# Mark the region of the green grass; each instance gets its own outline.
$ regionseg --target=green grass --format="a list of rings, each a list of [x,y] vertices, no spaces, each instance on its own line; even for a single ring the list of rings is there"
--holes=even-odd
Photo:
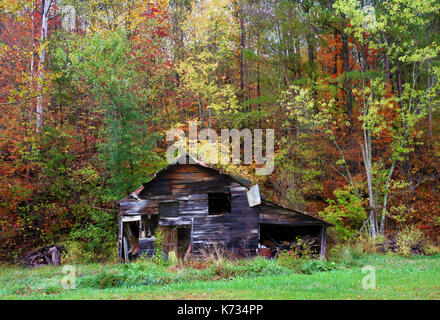
[[[224,267],[212,267],[208,269],[200,270],[186,268],[175,271],[149,264],[113,265],[102,265],[96,264],[75,266],[77,270],[76,289],[63,290],[60,282],[64,275],[61,267],[42,267],[35,269],[27,269],[16,267],[0,267],[0,299],[440,299],[440,255],[428,257],[419,256],[409,258],[387,255],[368,255],[361,258],[359,266],[350,268],[340,266],[335,270],[302,275],[281,266],[275,261],[267,261],[260,259],[232,264],[226,263]],[[376,289],[362,289],[362,280],[367,274],[362,272],[362,265],[370,265],[376,267]]]

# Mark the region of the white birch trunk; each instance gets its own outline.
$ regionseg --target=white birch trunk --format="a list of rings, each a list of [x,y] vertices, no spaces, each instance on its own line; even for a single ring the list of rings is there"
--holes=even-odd
[[[380,233],[381,235],[385,235],[385,224],[387,208],[388,195],[388,191],[391,179],[395,166],[395,160],[393,160],[387,179],[385,189],[385,193],[383,203],[382,214],[380,228]]]
[[[45,43],[47,38],[47,31],[48,27],[49,13],[52,2],[52,0],[42,0],[42,9],[41,26],[40,49],[40,54],[38,67],[37,82],[37,91],[39,95],[37,96],[36,113],[36,132],[39,132],[41,127],[43,124],[43,99],[42,92],[43,88],[44,72],[44,66],[46,55]]]
[[[369,196],[369,206],[370,208],[369,213],[370,237],[377,237],[377,214],[376,210],[377,198],[375,197],[375,193],[373,189],[372,180],[373,179],[372,174],[372,168],[371,161],[372,163],[371,152],[371,139],[366,129],[364,129],[364,145],[360,144],[361,148],[364,165],[367,179],[367,183]]]

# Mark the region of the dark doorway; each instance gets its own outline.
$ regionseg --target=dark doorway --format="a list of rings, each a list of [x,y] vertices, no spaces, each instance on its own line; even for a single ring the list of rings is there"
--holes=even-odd
[[[305,227],[288,225],[266,224],[260,224],[260,244],[268,248],[271,248],[279,250],[291,250],[298,249],[298,243],[302,243],[302,246],[306,246],[311,250],[313,254],[318,254],[320,251],[320,236],[321,226],[309,226]]]

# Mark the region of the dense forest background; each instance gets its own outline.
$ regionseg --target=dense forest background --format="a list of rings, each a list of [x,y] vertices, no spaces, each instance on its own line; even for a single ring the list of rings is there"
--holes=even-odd
[[[41,245],[62,242],[74,244],[70,248],[104,260],[114,253],[117,234],[117,201],[132,191],[165,164],[165,132],[172,128],[188,129],[188,120],[198,120],[199,128],[275,129],[275,171],[269,176],[255,176],[255,166],[228,165],[225,170],[258,183],[267,197],[284,205],[320,216],[335,224],[332,237],[342,241],[363,234],[373,237],[389,235],[408,225],[423,231],[427,237],[437,241],[440,233],[439,152],[440,1],[434,0],[260,0],[160,0],[154,1],[0,0],[0,260],[12,261],[24,252]]]

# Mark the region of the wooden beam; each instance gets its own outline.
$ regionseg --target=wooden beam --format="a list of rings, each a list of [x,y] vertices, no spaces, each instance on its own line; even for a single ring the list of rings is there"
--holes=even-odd
[[[191,236],[190,243],[190,256],[193,252],[193,247],[194,231],[194,217],[192,217],[191,220],[191,233],[190,238]]]
[[[136,215],[134,216],[121,216],[120,219],[122,222],[131,222],[140,221],[141,219],[141,215]]]
[[[122,244],[123,224],[121,219],[119,219],[118,236],[118,260],[120,263],[123,262],[122,254],[123,246]]]
[[[129,255],[128,257],[129,246],[127,238],[124,235],[123,238],[123,246],[124,256],[124,260],[126,263],[129,262]]]
[[[320,226],[324,225],[324,223],[320,221],[298,221],[278,220],[260,219],[260,224],[280,225],[293,226],[291,227],[300,226]]]
[[[141,236],[142,230],[143,227],[142,224],[142,220],[140,217],[139,222],[139,227],[138,240]]]
[[[323,223],[321,230],[321,251],[320,249],[321,257],[324,258],[325,258],[326,242],[326,230],[327,226],[324,224]]]

